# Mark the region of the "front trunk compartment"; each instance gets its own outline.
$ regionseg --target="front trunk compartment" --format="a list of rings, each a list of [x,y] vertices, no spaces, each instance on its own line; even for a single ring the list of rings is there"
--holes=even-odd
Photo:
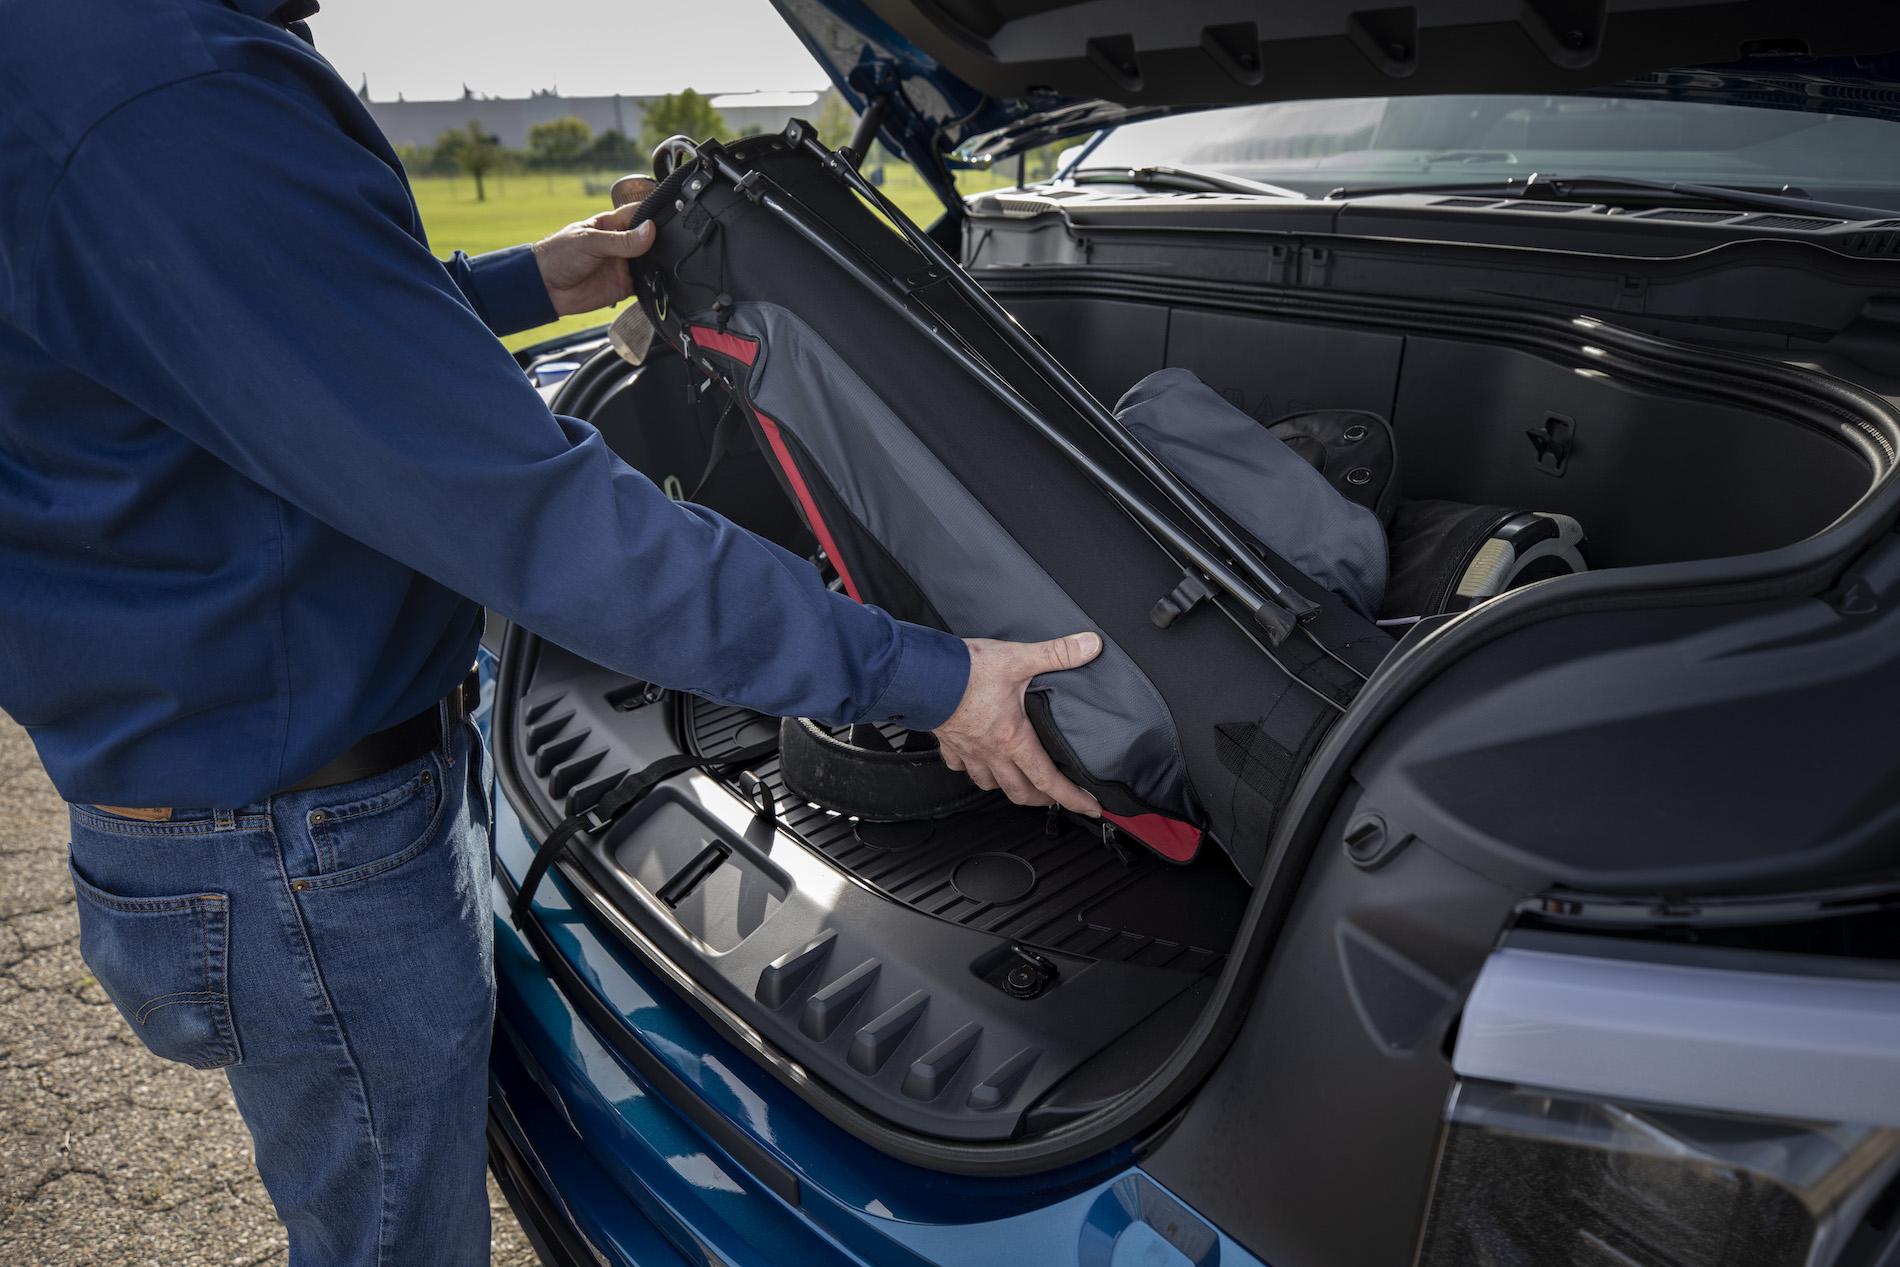
[[[658,966],[689,1000],[835,1121],[889,1153],[951,1170],[1034,1169],[1033,1146],[1070,1161],[1157,1126],[1241,1029],[1251,989],[1268,973],[1277,999],[1298,999],[1317,1053],[1296,1057],[1286,1036],[1253,1038],[1308,1074],[1330,1045],[1340,1065],[1372,1078],[1395,1049],[1351,978],[1389,960],[1381,938],[1345,937],[1322,911],[1287,920],[1308,879],[1297,851],[1337,845],[1314,874],[1341,889],[1328,911],[1368,898],[1400,908],[1427,855],[1418,850],[1387,870],[1343,862],[1355,760],[1378,730],[1365,713],[1396,708],[1384,669],[1325,745],[1304,786],[1307,802],[1275,832],[1274,864],[1256,890],[1214,849],[1186,867],[1119,850],[1096,829],[1041,812],[994,804],[929,824],[862,824],[789,795],[770,756],[737,775],[684,774],[663,783],[611,829],[580,841],[562,870],[598,920]],[[1576,516],[1593,572],[1498,599],[1511,624],[1480,607],[1437,631],[1499,638],[1561,612],[1573,592],[1601,610],[1817,593],[1890,514],[1897,430],[1886,402],[1828,372],[1886,380],[1822,351],[1793,366],[1718,337],[1703,347],[1656,335],[1644,321],[1529,302],[1310,291],[1237,275],[1222,262],[1264,249],[1255,240],[1195,243],[1200,265],[1161,272],[1074,264],[986,269],[977,276],[1103,402],[1162,366],[1187,367],[1263,423],[1304,408],[1361,408],[1393,421],[1403,496],[1494,503]],[[517,628],[505,640],[495,736],[504,789],[539,833],[595,800],[624,774],[676,753],[718,757],[771,736],[776,720],[661,688],[586,662]],[[637,370],[603,351],[566,384],[555,408],[587,418],[630,465],[809,558],[817,548],[759,453],[745,442],[718,454],[722,401],[698,394],[679,356],[660,348]],[[1480,956],[1556,874],[1531,863],[1505,884],[1435,860],[1429,872],[1442,911],[1407,923]],[[1453,1008],[1420,1016],[1406,1039],[1406,1119],[1427,1132],[1450,1075],[1437,1057]],[[1414,639],[1389,658],[1413,693],[1428,683]],[[1005,988],[1009,968],[1029,963],[1043,979],[1027,998]],[[1298,944],[1269,962],[1268,946],[1283,927]],[[1319,1102],[1289,1116],[1319,1130]],[[1313,984],[1302,989],[1273,969],[1283,962]],[[1539,270],[1527,261],[1517,285],[1534,292]],[[1588,861],[1563,879],[1586,888]],[[1224,1070],[1229,1091],[1250,1080]]]
[[[694,774],[667,780],[610,828],[572,851],[598,896],[659,952],[688,968],[701,990],[805,1069],[889,1122],[930,1135],[965,1140],[1008,1139],[1023,1133],[1032,1110],[1065,1077],[1181,996],[1200,999],[1238,924],[1245,888],[1220,859],[1180,868],[1113,851],[1080,825],[1002,802],[931,823],[861,824],[788,796],[768,756],[751,766],[765,797],[729,777]],[[514,719],[500,742],[544,822],[582,811],[621,775],[682,752],[719,756],[776,732],[777,720],[648,686],[516,634],[500,682]],[[1034,989],[1011,988],[1008,970],[1026,963],[1037,971]]]
[[[1569,514],[1584,524],[1593,569],[1709,559],[1771,550],[1811,536],[1845,513],[1894,462],[1890,438],[1837,412],[1792,382],[1749,384],[1709,353],[1640,339],[1597,317],[1551,321],[1548,333],[1527,312],[1511,327],[1460,305],[1279,295],[1268,312],[1248,303],[1249,287],[1058,268],[983,276],[1029,330],[1104,399],[1114,399],[1133,382],[1131,367],[1186,367],[1263,423],[1312,407],[1366,409],[1390,419],[1397,440],[1403,497],[1491,503]]]

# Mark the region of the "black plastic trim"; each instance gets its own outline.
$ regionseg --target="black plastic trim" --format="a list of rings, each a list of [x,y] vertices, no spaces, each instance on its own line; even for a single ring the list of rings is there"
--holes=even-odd
[[[1089,244],[1184,234],[1222,235],[1260,250],[1266,241],[1326,243],[1358,251],[1394,251],[1436,262],[1490,259],[1506,269],[1527,252],[1565,258],[1565,266],[1647,276],[1760,262],[1847,281],[1865,281],[1852,272],[1895,258],[1888,247],[1900,210],[1874,219],[1813,218],[1819,227],[1790,231],[1759,223],[1765,212],[1732,209],[1703,213],[1691,199],[1629,211],[1600,202],[1549,203],[1498,194],[1464,195],[1442,190],[1306,198],[1182,201],[1144,190],[1113,194],[1073,177],[1018,189],[971,194],[967,227],[973,232],[1034,233],[1042,216],[1059,217],[1070,251],[1080,254]],[[1025,200],[1044,204],[1032,216],[1002,211],[1005,197],[1019,209]]]
[[[1646,896],[1581,891],[1572,889],[1525,898],[1518,912],[1553,927],[1603,930],[1675,928],[1712,929],[1842,918],[1892,909],[1900,918],[1900,873],[1847,884],[1791,892],[1733,894]]]

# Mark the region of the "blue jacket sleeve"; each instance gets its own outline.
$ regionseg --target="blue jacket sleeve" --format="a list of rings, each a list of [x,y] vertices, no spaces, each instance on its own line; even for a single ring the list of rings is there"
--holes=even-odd
[[[218,455],[253,481],[319,519],[575,652],[632,675],[767,712],[839,721],[891,717],[918,729],[939,725],[959,701],[969,666],[962,642],[827,591],[811,564],[701,508],[672,502],[611,452],[591,426],[552,415],[426,245],[405,229],[413,216],[398,174],[316,115],[300,87],[222,71],[138,96],[97,124],[74,154],[50,204],[29,280],[33,334],[47,349]],[[483,265],[475,284],[495,321],[506,310]],[[495,265],[498,280],[523,267],[518,254]]]
[[[521,245],[474,256],[458,251],[442,263],[460,292],[493,333],[502,337],[552,322],[558,319],[530,245]]]

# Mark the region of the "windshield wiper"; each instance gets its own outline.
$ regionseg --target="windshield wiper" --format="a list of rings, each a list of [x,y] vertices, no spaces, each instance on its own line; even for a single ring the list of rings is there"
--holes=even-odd
[[[1103,183],[1128,184],[1145,188],[1166,189],[1190,192],[1220,192],[1304,200],[1306,195],[1292,189],[1217,172],[1166,165],[1149,165],[1138,167],[1085,167],[1070,173],[1068,179],[1076,183]]]
[[[1731,186],[1655,181],[1630,177],[1606,176],[1568,177],[1535,173],[1525,179],[1404,184],[1334,188],[1326,195],[1329,199],[1379,196],[1408,193],[1482,193],[1494,191],[1501,198],[1548,198],[1560,201],[1592,201],[1598,193],[1612,199],[1620,192],[1638,192],[1672,195],[1690,201],[1750,210],[1774,211],[1859,221],[1894,217],[1896,210],[1819,201],[1791,194],[1762,192]]]

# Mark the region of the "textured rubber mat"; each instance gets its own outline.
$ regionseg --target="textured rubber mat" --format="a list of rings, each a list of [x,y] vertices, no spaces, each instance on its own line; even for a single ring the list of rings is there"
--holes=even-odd
[[[1126,861],[1092,832],[1071,820],[1001,802],[941,820],[865,824],[793,797],[784,789],[775,755],[751,768],[776,796],[782,825],[864,883],[922,912],[1026,943],[1104,959],[1200,971],[1218,964],[1231,943],[1248,891],[1217,850],[1207,850],[1193,866],[1171,866],[1143,856]],[[704,756],[732,751],[770,736],[778,722],[746,710],[685,697],[685,729],[695,751]]]

